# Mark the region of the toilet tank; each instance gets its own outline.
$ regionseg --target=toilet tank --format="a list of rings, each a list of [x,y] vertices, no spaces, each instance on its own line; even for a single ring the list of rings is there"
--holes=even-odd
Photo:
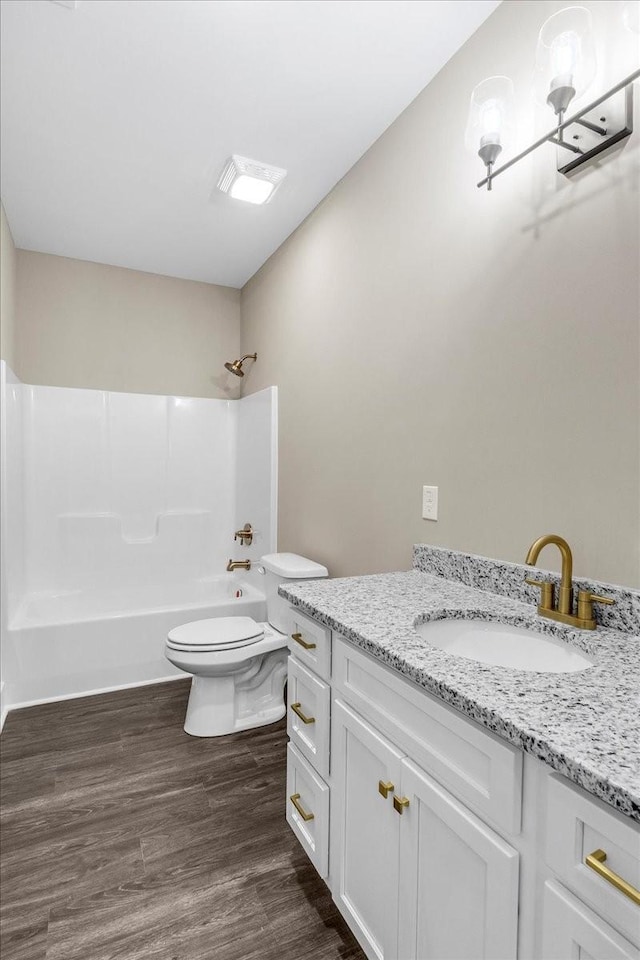
[[[285,634],[289,634],[289,603],[278,595],[278,586],[284,582],[323,578],[328,577],[328,569],[322,565],[301,556],[291,553],[274,553],[262,556],[260,563],[264,569],[267,616],[268,622],[278,630]]]

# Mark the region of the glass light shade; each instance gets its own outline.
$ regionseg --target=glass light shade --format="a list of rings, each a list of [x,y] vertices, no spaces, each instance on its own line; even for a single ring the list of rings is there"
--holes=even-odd
[[[593,81],[596,71],[596,57],[591,14],[584,6],[573,6],[562,9],[547,19],[541,28],[537,44],[535,90],[539,103],[548,103],[557,112],[564,111],[573,97],[581,95]]]
[[[483,80],[472,92],[465,136],[466,149],[475,154],[480,154],[484,162],[494,162],[499,152],[513,137],[515,110],[514,90],[512,81],[508,77],[496,76]],[[494,158],[487,161],[486,156]]]

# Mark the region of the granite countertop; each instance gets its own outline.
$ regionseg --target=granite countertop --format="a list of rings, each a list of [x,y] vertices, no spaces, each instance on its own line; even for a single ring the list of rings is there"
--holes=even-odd
[[[640,822],[640,636],[601,626],[595,631],[577,630],[538,616],[535,605],[419,570],[281,585],[279,593],[300,609],[502,738],[536,757],[628,817]],[[494,620],[527,627],[576,645],[596,662],[585,671],[561,674],[514,670],[482,663],[446,653],[419,636],[413,627],[416,622],[449,617]]]

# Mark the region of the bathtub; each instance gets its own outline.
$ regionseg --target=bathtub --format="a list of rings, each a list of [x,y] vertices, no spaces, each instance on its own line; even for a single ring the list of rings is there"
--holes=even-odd
[[[128,591],[103,589],[99,591],[26,596],[8,627],[2,652],[3,674],[7,679],[3,692],[3,700],[8,708],[105,692],[111,690],[184,677],[184,673],[168,662],[164,655],[164,641],[169,630],[187,621],[226,616],[249,616],[260,622],[266,618],[265,596],[254,586],[229,575],[171,587],[150,587]]]

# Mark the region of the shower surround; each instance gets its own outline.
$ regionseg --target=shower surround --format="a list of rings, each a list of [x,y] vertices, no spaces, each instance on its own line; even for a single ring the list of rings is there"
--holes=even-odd
[[[163,657],[163,642],[169,629],[188,620],[220,615],[245,614],[260,619],[264,617],[264,598],[257,569],[238,576],[224,572],[229,557],[255,560],[276,548],[277,465],[277,393],[275,387],[236,401],[120,393],[20,384],[3,362],[0,371],[2,402],[2,711],[12,706],[158,680],[180,675]],[[241,548],[233,539],[234,531],[248,521],[256,532],[251,547]]]

